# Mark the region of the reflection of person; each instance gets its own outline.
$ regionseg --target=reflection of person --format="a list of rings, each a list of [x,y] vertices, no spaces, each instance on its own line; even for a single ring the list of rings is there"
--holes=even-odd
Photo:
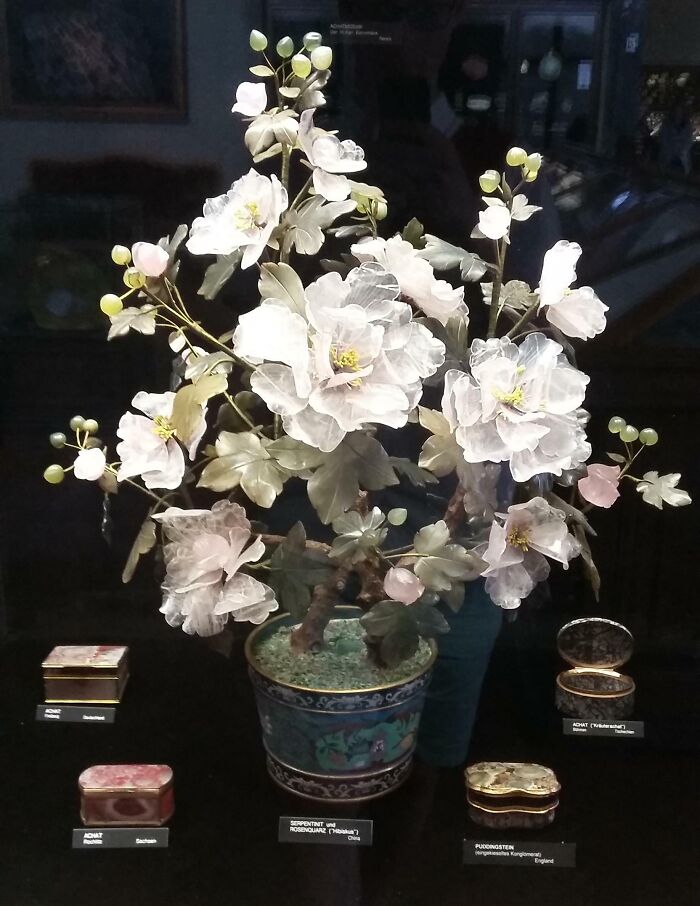
[[[691,154],[694,138],[690,119],[687,107],[682,102],[678,102],[665,114],[659,133],[659,162],[662,169],[673,170],[679,166],[686,176],[690,175],[692,168]]]

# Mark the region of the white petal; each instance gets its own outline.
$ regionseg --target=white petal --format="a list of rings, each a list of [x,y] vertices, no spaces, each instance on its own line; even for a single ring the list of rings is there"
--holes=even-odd
[[[236,91],[236,101],[232,108],[232,112],[236,112],[246,116],[257,116],[263,112],[267,105],[267,94],[265,84],[263,83],[242,82],[238,87]]]
[[[313,183],[316,193],[322,196],[329,201],[340,201],[345,199],[350,195],[351,187],[347,177],[329,173],[317,167],[313,173]]]
[[[75,477],[79,479],[94,481],[102,477],[106,464],[106,459],[104,450],[97,448],[86,450],[81,450],[78,454],[75,461],[74,470]]]
[[[282,416],[295,415],[307,406],[307,398],[297,395],[293,371],[289,366],[274,364],[263,364],[257,368],[251,377],[251,387],[253,391],[263,398],[271,411]]]
[[[558,242],[545,253],[539,289],[540,299],[540,307],[556,304],[561,298],[576,278],[576,264],[582,252],[580,244],[563,240]]]

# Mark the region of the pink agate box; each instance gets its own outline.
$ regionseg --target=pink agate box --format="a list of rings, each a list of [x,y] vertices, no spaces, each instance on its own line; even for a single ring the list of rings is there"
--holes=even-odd
[[[81,820],[85,826],[161,826],[169,820],[174,810],[173,779],[172,769],[166,765],[138,764],[134,765],[111,764],[92,766],[83,771],[78,780],[81,803]]]
[[[53,649],[42,664],[46,703],[65,703],[114,704],[119,703],[128,678],[128,648],[124,646],[106,645],[58,646]]]

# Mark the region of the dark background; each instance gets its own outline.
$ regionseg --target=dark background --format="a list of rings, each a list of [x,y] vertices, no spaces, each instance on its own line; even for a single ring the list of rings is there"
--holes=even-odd
[[[516,3],[417,2],[309,4],[193,0],[186,5],[188,121],[179,124],[0,120],[0,465],[0,626],[3,632],[0,728],[2,770],[0,902],[20,906],[102,903],[187,904],[410,904],[432,899],[510,906],[528,896],[544,904],[695,904],[698,897],[697,840],[700,656],[698,534],[695,506],[660,512],[643,504],[630,486],[621,505],[596,513],[594,553],[604,584],[597,604],[575,566],[524,605],[517,621],[504,627],[490,666],[469,759],[536,759],[554,767],[563,784],[557,823],[532,838],[577,842],[578,869],[461,868],[461,838],[489,836],[468,823],[460,770],[433,773],[423,766],[403,791],[358,813],[376,820],[372,850],[277,845],[277,816],[316,813],[315,808],[287,798],[268,782],[238,635],[230,659],[168,627],[158,613],[157,575],[149,561],[126,588],[118,578],[144,506],[124,493],[114,502],[112,546],[101,538],[102,501],[95,487],[73,481],[49,488],[40,474],[57,456],[46,439],[76,412],[99,419],[108,438],[137,389],[162,390],[168,377],[168,355],[148,338],[131,337],[108,344],[95,299],[115,286],[107,258],[112,244],[159,237],[197,215],[203,197],[223,191],[247,166],[240,124],[228,115],[237,83],[246,78],[248,30],[255,26],[297,36],[335,21],[373,22],[384,42],[339,45],[326,122],[362,142],[370,164],[365,179],[385,188],[389,202],[386,236],[416,215],[430,231],[462,244],[476,217],[475,179],[514,143],[546,151],[549,164],[532,192],[544,211],[523,226],[511,253],[513,275],[536,281],[543,252],[560,236],[583,244],[579,282],[592,284],[610,309],[608,331],[580,354],[579,365],[592,376],[588,399],[595,461],[603,461],[612,440],[604,427],[613,413],[661,434],[647,467],[684,473],[681,485],[700,500],[697,460],[700,320],[700,163],[694,142],[687,160],[665,160],[658,128],[679,105],[694,131],[699,111],[700,17],[690,0]],[[634,632],[637,650],[627,669],[639,684],[636,717],[646,721],[646,740],[567,739],[553,705],[556,631],[568,618],[597,614],[620,620]],[[71,853],[70,830],[78,821],[76,777],[87,764],[109,760],[165,761],[175,768],[177,811],[166,853]],[[114,728],[34,724],[33,709],[41,699],[39,662],[55,643],[125,642],[133,647],[134,676]],[[253,284],[244,280],[211,307],[223,329],[254,301]],[[553,82],[539,77],[540,62],[551,51],[561,60],[561,73]],[[197,269],[184,262],[184,283],[196,290]],[[486,113],[472,110],[474,96],[491,99]]]

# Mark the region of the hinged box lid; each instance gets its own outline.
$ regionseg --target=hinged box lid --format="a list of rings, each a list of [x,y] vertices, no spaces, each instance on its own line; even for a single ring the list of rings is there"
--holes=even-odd
[[[589,617],[575,620],[563,625],[557,636],[557,647],[561,657],[574,667],[595,668],[606,670],[611,670],[624,664],[632,657],[634,646],[634,639],[631,632],[623,625],[608,619],[597,617]]]
[[[94,795],[138,793],[140,795],[161,795],[173,782],[173,772],[169,766],[161,764],[109,764],[91,766],[82,772],[78,780],[79,787],[83,795]]]
[[[116,676],[124,664],[128,651],[126,646],[106,645],[56,646],[41,664],[45,678],[60,675],[70,675],[84,677],[94,676],[100,678],[107,676]]]

